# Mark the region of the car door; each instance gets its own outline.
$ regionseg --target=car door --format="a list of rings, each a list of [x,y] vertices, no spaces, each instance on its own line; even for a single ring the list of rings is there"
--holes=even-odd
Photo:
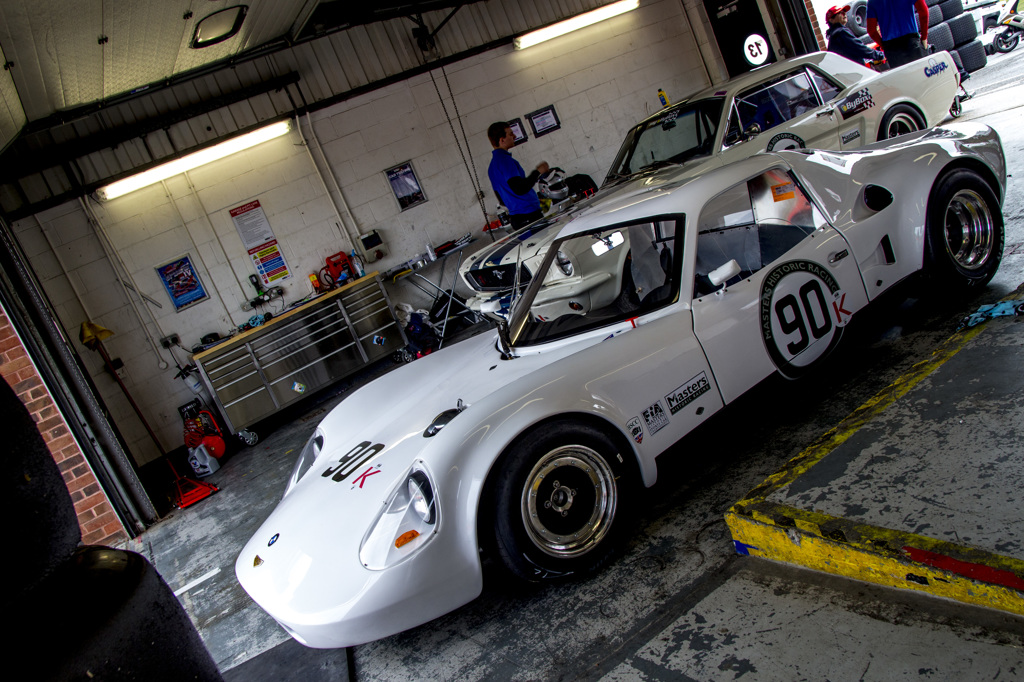
[[[805,148],[840,149],[838,130],[840,116],[833,106],[825,104],[823,97],[835,96],[831,91],[821,92],[808,69],[800,68],[738,93],[733,100],[726,139],[735,141],[750,133],[752,126],[756,126],[757,134],[755,138],[733,144],[723,152],[723,160],[727,162],[761,150],[770,151]]]
[[[851,315],[868,303],[859,269],[843,236],[826,221],[822,214],[807,197],[792,170],[767,159],[764,170],[733,185],[706,203],[698,219],[695,254],[692,309],[695,333],[706,354],[725,401],[730,402],[775,370],[792,379],[800,376],[836,346]]]

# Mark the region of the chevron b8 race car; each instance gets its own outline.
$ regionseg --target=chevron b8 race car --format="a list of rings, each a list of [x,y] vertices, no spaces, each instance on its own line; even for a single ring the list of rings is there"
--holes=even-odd
[[[645,191],[652,183],[671,183],[759,152],[803,148],[848,150],[939,124],[956,101],[959,76],[949,52],[941,52],[881,74],[830,52],[818,52],[763,67],[697,94],[683,102],[660,111],[634,126],[627,134],[599,192],[601,196]],[[477,294],[469,301],[474,307],[495,296],[504,297],[517,277],[520,284],[528,280],[555,233],[543,230],[544,223],[537,223],[473,254],[460,269],[463,279]],[[512,264],[521,260],[522,270],[516,274]]]
[[[987,126],[965,123],[910,134],[888,145],[849,153],[803,150],[758,154],[693,177],[578,206],[553,220],[555,235],[523,292],[512,305],[508,323],[401,367],[359,389],[335,408],[317,427],[300,455],[282,500],[240,553],[235,573],[247,593],[301,643],[320,648],[349,646],[387,636],[429,621],[474,599],[482,592],[482,550],[523,581],[542,582],[589,575],[605,563],[630,527],[630,517],[657,476],[659,454],[774,371],[796,379],[837,345],[852,317],[896,283],[920,271],[935,292],[983,288],[999,267],[1004,241],[1001,205],[1005,190],[1005,159],[998,135]]]

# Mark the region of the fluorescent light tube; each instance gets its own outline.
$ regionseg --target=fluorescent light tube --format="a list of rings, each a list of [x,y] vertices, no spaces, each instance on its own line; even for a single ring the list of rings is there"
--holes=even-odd
[[[290,120],[283,120],[268,126],[234,138],[118,181],[97,190],[98,197],[102,200],[110,200],[211,162],[288,133],[290,129]]]
[[[637,8],[640,0],[621,0],[619,1],[524,35],[514,39],[514,48],[520,50],[557,37]]]

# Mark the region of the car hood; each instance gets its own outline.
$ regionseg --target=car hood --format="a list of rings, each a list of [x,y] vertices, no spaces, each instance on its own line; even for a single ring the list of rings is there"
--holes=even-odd
[[[484,333],[401,367],[359,389],[332,410],[319,426],[324,438],[322,451],[303,478],[293,487],[244,548],[236,561],[236,573],[245,590],[285,627],[338,621],[359,622],[360,614],[380,607],[362,597],[377,581],[394,579],[387,570],[369,570],[361,564],[359,553],[361,543],[393,490],[404,481],[414,461],[422,463],[432,480],[441,515],[439,526],[452,522],[451,498],[465,494],[453,454],[461,444],[451,435],[477,425],[487,429],[487,418],[496,408],[486,397],[574,351],[571,345],[506,361],[495,348],[496,333]],[[338,480],[333,475],[346,454],[379,445],[383,448]],[[422,434],[440,412],[456,407],[460,398],[466,407],[440,434],[427,439]],[[480,569],[474,543],[461,538],[461,546],[473,545],[461,562],[445,559],[453,565]],[[418,585],[419,591],[442,590],[443,585]],[[417,575],[419,580],[441,580],[427,571]],[[447,541],[430,540],[421,554]],[[405,594],[408,585],[392,592]],[[388,591],[373,589],[375,596]]]

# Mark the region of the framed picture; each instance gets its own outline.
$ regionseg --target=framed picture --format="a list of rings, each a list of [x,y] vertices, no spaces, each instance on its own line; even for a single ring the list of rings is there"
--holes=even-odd
[[[385,170],[387,179],[400,206],[403,211],[413,206],[426,202],[427,199],[420,185],[410,162],[406,162]]]
[[[515,144],[517,146],[527,141],[528,137],[519,118],[515,118],[507,122],[514,134]]]
[[[177,312],[209,298],[193,265],[189,255],[185,255],[155,268],[157,273]]]
[[[535,137],[539,137],[559,129],[560,127],[560,122],[553,104],[530,113],[525,116],[530,123]]]

